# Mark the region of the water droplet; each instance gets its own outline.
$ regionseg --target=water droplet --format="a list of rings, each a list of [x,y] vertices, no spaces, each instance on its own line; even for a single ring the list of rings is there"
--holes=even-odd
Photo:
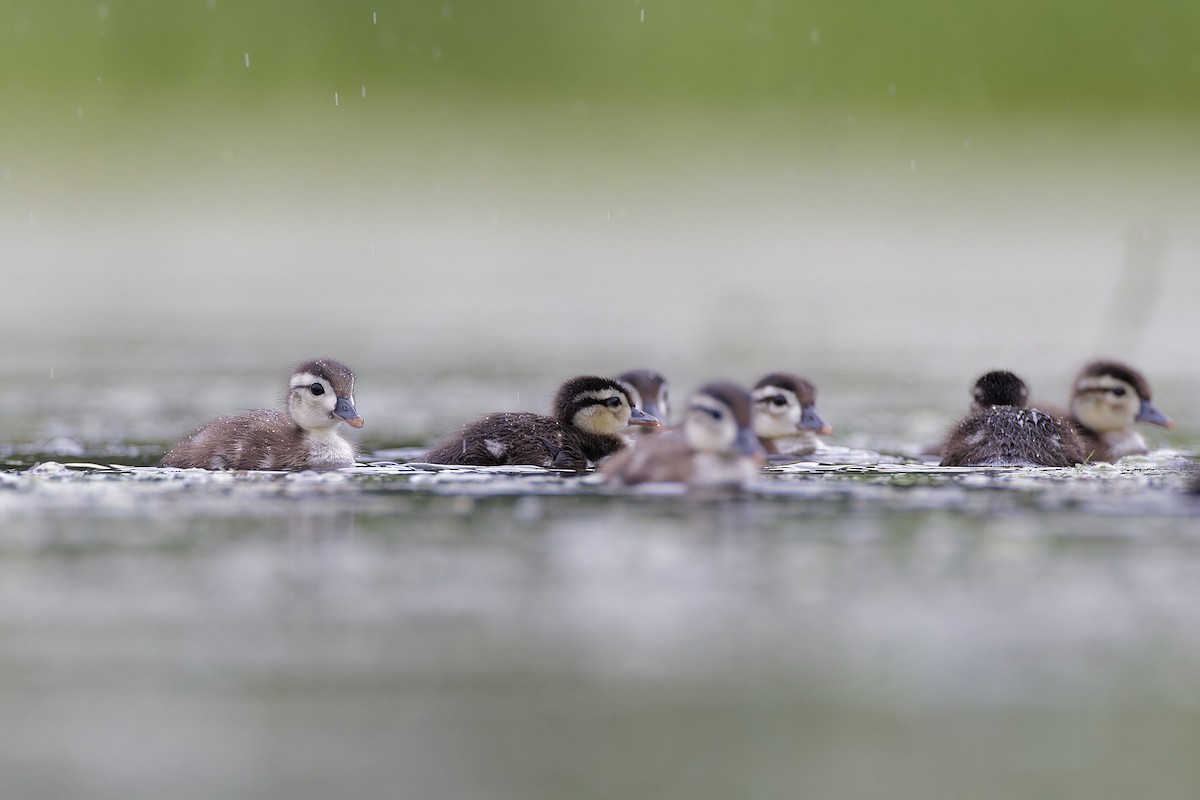
[[[373,25],[377,25],[377,12],[372,12],[372,23]]]
[[[334,94],[334,99],[335,107],[340,106],[339,93],[335,91]]]
[[[645,9],[641,9],[640,14],[640,22],[644,23],[645,19]]]
[[[244,62],[245,68],[249,69],[251,65],[250,60],[250,55],[247,51],[244,55]]]
[[[889,96],[896,96],[896,87],[894,83],[890,83],[888,86],[888,92]]]
[[[916,173],[918,168],[917,161],[915,158],[910,158],[910,172]]]
[[[97,18],[100,20],[105,20],[109,18],[111,11],[110,6],[106,3],[100,3],[97,7]]]
[[[366,96],[366,88],[364,84],[361,88],[361,95],[364,99]]]
[[[84,118],[84,112],[83,107],[77,107],[75,111],[76,117],[81,120]]]
[[[812,44],[818,44],[820,40],[820,34],[819,29],[813,28],[810,32],[809,39]]]

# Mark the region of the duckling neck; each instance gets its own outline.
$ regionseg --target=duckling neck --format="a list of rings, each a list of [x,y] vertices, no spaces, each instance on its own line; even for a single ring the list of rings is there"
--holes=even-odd
[[[353,463],[356,455],[354,446],[342,436],[336,427],[314,429],[300,429],[300,437],[309,453],[310,460],[314,463]]]

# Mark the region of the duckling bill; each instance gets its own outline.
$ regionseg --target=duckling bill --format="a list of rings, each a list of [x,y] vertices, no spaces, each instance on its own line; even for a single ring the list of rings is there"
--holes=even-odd
[[[355,376],[348,366],[331,359],[313,359],[299,364],[293,369],[286,392],[286,413],[269,409],[256,410],[241,415],[221,417],[202,426],[173,447],[159,462],[159,467],[196,468],[219,470],[281,470],[336,469],[355,465],[356,445],[342,437],[338,429],[342,422],[359,429],[365,423],[355,408],[353,396]]]
[[[628,442],[620,433],[627,425],[658,426],[658,419],[635,408],[627,387],[615,380],[596,376],[579,376],[566,381],[557,392],[552,416],[523,412],[494,413],[467,424],[441,441],[425,455],[425,460],[431,463],[479,466],[528,465],[584,471],[591,464],[622,449]]]
[[[663,425],[669,424],[670,418],[669,386],[665,377],[657,371],[646,369],[636,369],[624,372],[616,376],[617,380],[625,385],[635,408],[657,419]],[[637,426],[628,433],[655,433],[664,429],[660,427],[644,426]]]

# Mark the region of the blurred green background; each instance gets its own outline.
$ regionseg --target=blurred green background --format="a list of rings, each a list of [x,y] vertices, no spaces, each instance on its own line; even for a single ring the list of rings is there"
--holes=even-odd
[[[198,364],[215,375],[242,369],[273,377],[287,364],[319,352],[343,358],[391,395],[429,374],[498,373],[542,393],[526,402],[539,409],[563,373],[656,365],[684,387],[720,374],[747,381],[779,367],[811,372],[830,390],[861,394],[863,375],[893,374],[959,388],[984,369],[1005,365],[1057,400],[1080,363],[1100,354],[1133,360],[1157,380],[1190,380],[1193,303],[1200,293],[1198,114],[1200,93],[1200,6],[1182,2],[747,2],[584,0],[489,2],[23,2],[4,2],[0,23],[0,243],[8,289],[0,298],[0,336],[39,331],[37,343],[9,356],[16,368],[84,380],[99,360],[160,391]],[[423,439],[451,418],[372,429],[386,438]],[[225,396],[190,413],[222,413]]]

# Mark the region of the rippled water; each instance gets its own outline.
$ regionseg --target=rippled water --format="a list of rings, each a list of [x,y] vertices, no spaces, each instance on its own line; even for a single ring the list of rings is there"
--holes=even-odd
[[[1120,796],[1148,786],[1156,797],[1187,797],[1194,787],[1195,718],[1200,711],[1200,501],[1187,495],[1190,460],[1166,450],[1152,456],[1075,469],[947,469],[896,459],[880,464],[799,463],[770,468],[754,491],[738,497],[692,498],[666,487],[616,492],[584,478],[536,470],[424,470],[383,462],[328,474],[224,474],[78,462],[14,466],[0,474],[0,708],[0,770],[13,797],[210,797],[445,796],[467,798],[819,796],[998,797],[1026,793]]]

